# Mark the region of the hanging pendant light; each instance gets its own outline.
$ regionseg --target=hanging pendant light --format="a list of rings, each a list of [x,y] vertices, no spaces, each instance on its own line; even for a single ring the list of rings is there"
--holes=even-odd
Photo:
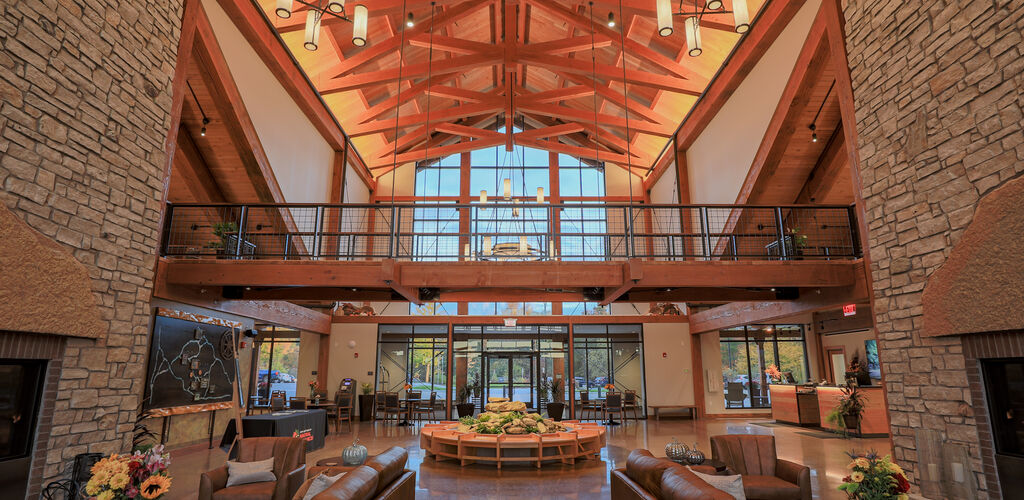
[[[492,254],[492,242],[490,236],[483,236],[483,255],[488,256]]]
[[[555,259],[556,257],[555,243],[552,239],[552,241],[549,241],[549,258],[551,259]]]
[[[470,257],[471,256],[470,251],[470,244],[465,242],[463,250],[463,254],[467,261]]]
[[[503,180],[503,195],[505,200],[509,200],[512,195],[511,185],[511,181],[508,177]]]
[[[750,28],[748,7],[746,0],[735,0],[733,4],[734,25],[736,33],[746,33]]]
[[[519,217],[519,210],[518,206],[514,206],[512,212],[512,217]],[[516,199],[512,201],[515,205],[519,205],[519,201],[520,200]]]
[[[672,18],[671,5],[671,0],[657,0],[656,7],[658,28],[660,37],[670,36],[674,31]]]
[[[481,190],[480,193],[479,199],[479,203],[482,205],[486,205],[488,200],[488,194],[486,190]],[[486,206],[482,206],[481,205],[480,210],[486,210]]]
[[[354,8],[353,31],[353,37],[352,39],[353,45],[360,46],[364,46],[366,43],[368,16],[368,10],[366,6],[362,5],[356,5]]]
[[[409,28],[413,28],[415,25],[415,20],[414,16],[412,12],[409,12],[407,16],[406,22],[406,26]]]
[[[323,13],[318,10],[309,10],[307,14],[305,29],[305,38],[304,47],[310,51],[316,51],[318,48],[322,17]]]
[[[276,8],[275,13],[280,18],[286,19],[291,17],[293,4],[293,0],[277,0]]]
[[[527,237],[525,236],[519,236],[519,255],[524,256],[528,254],[528,250]]]
[[[708,0],[706,3],[706,8],[709,10],[718,10],[722,9],[723,5],[722,0]]]
[[[688,54],[692,57],[696,57],[701,55],[702,51],[698,17],[694,16],[686,19],[684,23],[686,39],[688,48]]]
[[[332,12],[338,14],[342,13],[344,10],[344,0],[328,0],[326,9]]]
[[[615,17],[613,12],[609,12],[608,16],[607,25],[610,28],[614,28],[616,25]]]
[[[537,197],[536,199],[538,204],[540,204],[544,203],[544,188],[542,187],[538,187],[537,190]]]

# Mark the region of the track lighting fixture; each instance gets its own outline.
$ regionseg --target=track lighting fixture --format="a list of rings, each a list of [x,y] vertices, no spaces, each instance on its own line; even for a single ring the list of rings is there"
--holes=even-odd
[[[828,99],[833,89],[835,84],[835,80],[834,79],[828,90],[818,109],[812,122],[808,127],[812,133],[811,138],[811,142],[818,143],[818,138],[816,134],[816,123],[822,111],[824,106]]]
[[[816,127],[817,126],[813,123],[809,125],[809,128],[812,132],[811,142],[817,142]]]
[[[613,12],[609,12],[608,17],[607,25],[611,28],[615,27],[616,25],[615,17]]]
[[[201,116],[202,124],[200,132],[200,137],[205,137],[207,128],[207,126],[210,122],[209,118],[206,116],[204,111],[190,83],[186,79],[186,84],[192,96],[198,110]]]
[[[200,133],[201,138],[206,136],[207,127],[206,127],[209,123],[209,119],[205,117],[202,120],[202,127]]]
[[[409,28],[413,28],[415,25],[415,20],[412,12],[409,12],[407,16],[406,22],[406,26]]]

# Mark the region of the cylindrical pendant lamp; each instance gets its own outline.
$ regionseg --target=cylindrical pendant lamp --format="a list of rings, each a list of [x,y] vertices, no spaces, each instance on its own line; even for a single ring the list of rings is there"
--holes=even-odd
[[[733,4],[733,8],[735,31],[738,33],[745,33],[750,30],[749,13],[746,0],[735,0]]]
[[[671,7],[671,0],[657,0],[656,7],[657,20],[659,32],[659,35],[664,37],[672,34],[674,30],[673,25]]]
[[[503,195],[506,200],[510,199],[512,195],[511,181],[508,177],[503,180]]]
[[[492,242],[490,236],[483,236],[483,254],[488,256],[492,254]]]
[[[537,203],[544,203],[544,188],[542,187],[538,187],[537,190]]]
[[[292,11],[293,4],[293,0],[277,0],[276,8],[275,13],[280,18],[290,18]]]
[[[701,42],[698,17],[694,16],[686,19],[684,23],[686,39],[688,48],[688,54],[692,57],[696,57],[702,54]]]
[[[331,12],[339,14],[344,11],[344,0],[328,0],[327,5],[327,9]]]
[[[353,26],[353,36],[352,40],[353,44],[360,47],[366,44],[368,17],[368,10],[366,6],[362,5],[357,5],[354,7]]]
[[[318,10],[314,10],[310,9],[307,14],[305,29],[305,38],[304,47],[310,51],[316,51],[318,48],[319,39],[321,28],[322,12]]]

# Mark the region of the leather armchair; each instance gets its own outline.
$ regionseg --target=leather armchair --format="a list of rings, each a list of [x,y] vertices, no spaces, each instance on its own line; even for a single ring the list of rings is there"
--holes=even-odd
[[[226,465],[202,474],[200,481],[199,500],[231,499],[248,500],[290,500],[304,480],[306,468],[305,464],[306,442],[298,438],[276,437],[261,437],[259,438],[245,438],[238,441],[238,462],[252,462],[274,458],[274,474],[278,480],[226,487],[228,476]]]
[[[744,492],[749,500],[811,500],[810,468],[778,457],[776,453],[775,438],[771,435],[753,435],[735,434],[710,437],[712,458],[724,462],[732,473],[743,475]]]
[[[330,476],[343,472],[347,473],[325,491],[315,496],[315,500],[413,500],[415,496],[415,471],[405,469],[409,453],[401,447],[393,447],[388,450],[369,459],[364,465],[356,467],[336,466],[310,468],[310,479],[305,481],[294,495],[292,500],[301,500],[305,495],[314,477],[322,472]]]

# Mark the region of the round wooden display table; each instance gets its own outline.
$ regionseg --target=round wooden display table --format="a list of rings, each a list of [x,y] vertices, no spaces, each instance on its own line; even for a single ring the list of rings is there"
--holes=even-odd
[[[543,462],[557,462],[572,465],[578,459],[598,458],[606,442],[605,427],[597,424],[562,421],[567,431],[544,434],[484,434],[457,431],[458,422],[444,422],[437,424],[425,424],[420,432],[420,445],[428,457],[433,456],[435,460],[457,460],[463,466],[475,463],[495,463],[500,470],[502,464],[517,463],[532,464],[539,468]]]

